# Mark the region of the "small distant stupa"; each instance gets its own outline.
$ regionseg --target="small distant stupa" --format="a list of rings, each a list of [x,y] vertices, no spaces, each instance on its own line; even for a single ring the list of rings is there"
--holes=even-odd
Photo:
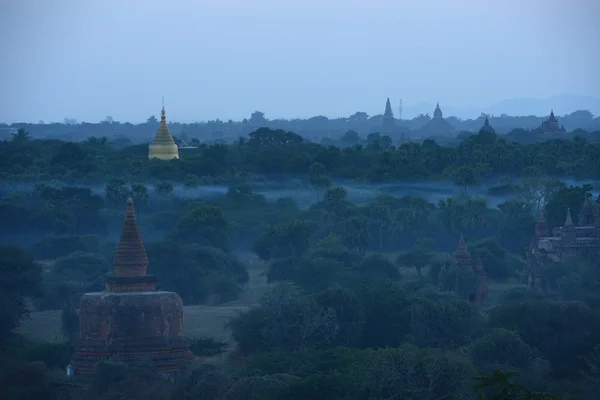
[[[438,102],[436,105],[433,115],[433,118],[421,129],[423,135],[448,135],[454,132],[454,128],[451,123],[444,119],[442,111]]]
[[[567,132],[563,125],[559,125],[558,119],[555,116],[555,115],[552,109],[550,115],[548,119],[542,122],[539,128],[543,133],[550,134],[559,134]]]
[[[382,125],[382,132],[386,133],[387,134],[393,131],[394,131],[395,125],[394,115],[393,114],[389,97],[388,97],[386,102],[385,111],[383,116]]]
[[[494,128],[492,127],[490,123],[487,115],[486,115],[483,126],[482,127],[479,132],[481,133],[483,132],[484,133],[495,134],[496,132]]]
[[[152,142],[149,146],[149,159],[155,159],[166,160],[179,159],[179,154],[178,147],[173,138],[166,122],[166,114],[163,100],[163,106],[161,112],[161,119],[159,127]]]

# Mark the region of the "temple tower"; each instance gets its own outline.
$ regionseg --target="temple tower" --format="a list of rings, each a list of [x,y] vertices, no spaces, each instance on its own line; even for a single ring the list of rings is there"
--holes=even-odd
[[[564,238],[569,239],[575,239],[576,237],[575,226],[572,219],[571,212],[570,208],[567,208],[567,214],[565,222],[562,230],[563,236]]]
[[[437,102],[436,107],[434,111],[433,118],[436,119],[441,119],[443,118],[443,114],[439,105],[439,102]]]
[[[149,358],[160,372],[171,374],[179,373],[180,367],[193,359],[183,332],[183,307],[181,298],[175,293],[156,290],[157,278],[146,274],[148,259],[136,223],[133,199],[127,200],[124,225],[114,259],[114,273],[107,275],[105,279],[105,288],[103,292],[87,293],[82,296],[79,311],[79,337],[76,347],[76,352],[71,362],[75,375],[88,375],[94,373],[96,363],[118,356],[123,362],[134,362],[144,358]]]
[[[389,134],[390,133],[394,130],[395,124],[394,116],[392,110],[390,100],[388,96],[386,103],[382,124],[382,131]]]
[[[595,224],[596,230],[596,237],[600,238],[600,196],[599,194],[595,202],[596,204],[596,216],[594,226]]]
[[[584,202],[580,211],[578,215],[578,226],[591,226],[595,224],[596,217],[594,211],[594,207],[593,207],[589,196],[586,196]]]
[[[490,123],[487,114],[484,121],[484,124],[480,130],[479,133],[483,132],[487,133],[494,134],[496,133],[495,129],[492,127]]]
[[[472,258],[468,250],[462,234],[461,234],[453,260],[453,264],[456,266],[469,268],[472,269],[473,267],[473,263]]]
[[[476,268],[478,287],[477,286],[476,301],[478,305],[482,304],[487,298],[488,294],[487,275],[483,267],[480,257],[477,258]]]
[[[539,238],[540,237],[547,237],[549,234],[549,227],[545,217],[543,205],[540,209],[538,220],[535,227],[535,237]]]
[[[149,146],[149,158],[151,159],[170,160],[179,158],[178,147],[174,141],[166,122],[166,114],[164,104],[161,111],[161,119],[159,127],[152,142]]]
[[[474,302],[480,306],[487,297],[488,290],[487,287],[487,275],[479,257],[478,258],[476,263],[474,263],[473,259],[467,248],[463,235],[461,234],[452,262],[452,265],[457,268],[464,268],[474,273],[476,278],[477,286],[475,293],[470,293],[467,300]]]

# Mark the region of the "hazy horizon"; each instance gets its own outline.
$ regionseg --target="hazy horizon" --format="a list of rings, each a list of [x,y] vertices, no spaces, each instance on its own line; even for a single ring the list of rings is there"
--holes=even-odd
[[[211,120],[242,120],[256,110],[264,111],[268,119],[318,116],[343,117],[362,110],[372,115],[382,113],[385,99],[390,96],[395,113],[402,98],[406,118],[439,101],[447,115],[484,110],[503,100],[527,98],[545,99],[564,95],[600,97],[600,48],[593,43],[600,35],[600,28],[593,18],[600,14],[600,2],[593,0],[532,0],[525,2],[513,0],[398,1],[372,0],[367,1],[261,0],[181,0],[169,2],[148,1],[0,0],[0,52],[5,56],[0,75],[0,122],[62,121],[65,117],[93,123],[111,115],[117,121],[140,122],[152,115],[158,115],[164,95],[169,120],[185,122]],[[558,114],[573,111],[556,108]]]

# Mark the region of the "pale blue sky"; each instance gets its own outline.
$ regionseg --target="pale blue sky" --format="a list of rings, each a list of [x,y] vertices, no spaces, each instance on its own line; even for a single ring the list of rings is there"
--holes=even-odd
[[[61,121],[66,117],[95,122],[109,115],[117,120],[137,122],[159,112],[164,95],[169,119],[181,121],[242,119],[255,110],[265,111],[267,117],[346,116],[356,111],[381,113],[387,96],[396,104],[401,97],[406,105],[435,101],[457,107],[485,107],[502,99],[518,97],[547,97],[563,94],[600,96],[600,0],[166,0],[0,0],[0,121]]]

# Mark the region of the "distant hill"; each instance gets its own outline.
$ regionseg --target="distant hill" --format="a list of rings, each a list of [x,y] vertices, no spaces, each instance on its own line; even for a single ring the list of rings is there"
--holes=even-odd
[[[600,116],[600,98],[588,96],[564,95],[551,97],[546,99],[526,98],[505,99],[486,108],[464,108],[454,107],[450,105],[440,104],[445,116],[455,116],[461,118],[475,118],[482,113],[490,114],[496,116],[503,114],[511,116],[526,116],[530,115],[541,116],[548,116],[552,108],[556,115],[561,116],[579,110],[588,110],[596,116]],[[403,118],[411,118],[421,114],[432,114],[435,107],[435,103],[422,103],[415,105],[405,105],[403,111]]]

